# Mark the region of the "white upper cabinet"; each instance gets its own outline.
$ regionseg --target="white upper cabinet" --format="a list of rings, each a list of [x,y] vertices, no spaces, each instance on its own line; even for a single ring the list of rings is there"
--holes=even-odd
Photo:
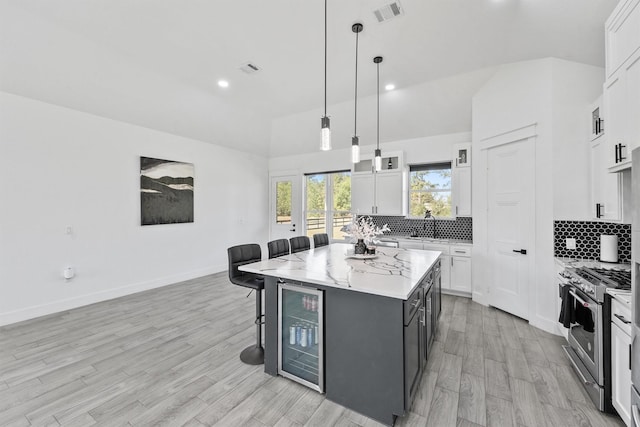
[[[629,168],[631,164],[631,152],[640,145],[640,110],[640,0],[622,0],[608,19],[605,25],[606,31],[606,69],[607,79],[604,84],[604,105],[607,117],[606,126],[608,145],[608,166],[610,172],[616,172]]]
[[[605,24],[606,62],[606,71],[607,77],[611,77],[640,47],[640,0],[621,0],[607,20]]]
[[[405,170],[402,152],[383,153],[382,162],[382,171],[374,172],[372,156],[363,157],[361,161],[353,166],[351,180],[352,211],[357,214],[370,215],[404,215],[404,176]]]
[[[454,145],[453,150],[452,177],[452,216],[456,217],[461,216],[471,216],[472,212],[471,207],[471,144],[468,143]]]

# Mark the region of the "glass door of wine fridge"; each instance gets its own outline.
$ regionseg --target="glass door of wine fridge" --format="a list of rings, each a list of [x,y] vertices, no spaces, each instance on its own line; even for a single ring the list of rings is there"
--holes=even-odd
[[[278,356],[278,374],[293,380],[318,391],[323,392],[324,388],[323,337],[323,291],[312,289],[285,283],[279,283],[278,288],[278,339],[279,343]]]

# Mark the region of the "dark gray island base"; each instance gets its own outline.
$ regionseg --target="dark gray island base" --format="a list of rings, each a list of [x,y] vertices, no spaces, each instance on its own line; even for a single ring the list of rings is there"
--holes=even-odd
[[[440,311],[440,252],[391,248],[378,248],[374,257],[354,259],[352,244],[332,244],[327,246],[241,266],[240,270],[263,275],[265,279],[265,372],[271,375],[281,375],[324,393],[328,399],[387,425],[393,425],[396,417],[405,415],[411,408],[428,356]]]
[[[428,335],[425,330],[427,324],[431,325],[432,307],[423,308],[424,293],[432,290],[419,287],[406,302],[400,299],[287,280],[286,283],[321,290],[324,296],[324,382],[326,398],[387,425],[393,425],[396,416],[403,416],[410,408],[426,360]],[[274,376],[278,374],[278,278],[265,276],[265,372]],[[413,318],[414,324],[405,327]],[[405,315],[411,315],[412,319],[406,319]],[[431,278],[431,269],[428,274]]]

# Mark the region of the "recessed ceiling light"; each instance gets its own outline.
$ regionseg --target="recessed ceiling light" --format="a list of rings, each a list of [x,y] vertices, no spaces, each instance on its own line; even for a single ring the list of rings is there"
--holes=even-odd
[[[223,88],[227,88],[229,86],[229,82],[225,80],[219,80],[218,82],[218,86]]]
[[[385,86],[385,90],[390,91],[395,89],[395,85],[393,84],[388,84]]]

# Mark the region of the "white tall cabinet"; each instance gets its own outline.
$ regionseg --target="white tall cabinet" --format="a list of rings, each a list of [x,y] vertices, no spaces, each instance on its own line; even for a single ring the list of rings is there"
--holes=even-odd
[[[594,112],[598,111],[599,126],[603,125],[605,130],[597,133],[592,133],[591,150],[590,154],[591,160],[591,205],[592,217],[597,220],[606,221],[622,221],[622,174],[609,173],[609,158],[608,160],[609,146],[607,143],[608,134],[609,116],[606,109],[602,107],[602,97],[590,105],[589,110],[584,114],[593,121]],[[594,123],[589,124],[593,127]]]
[[[452,179],[452,216],[471,216],[472,212],[471,203],[471,143],[464,143],[462,144],[455,144],[453,148]]]
[[[628,427],[631,421],[631,373],[630,366],[631,344],[631,308],[615,298],[611,298],[611,366],[612,388],[612,403],[614,407]]]

